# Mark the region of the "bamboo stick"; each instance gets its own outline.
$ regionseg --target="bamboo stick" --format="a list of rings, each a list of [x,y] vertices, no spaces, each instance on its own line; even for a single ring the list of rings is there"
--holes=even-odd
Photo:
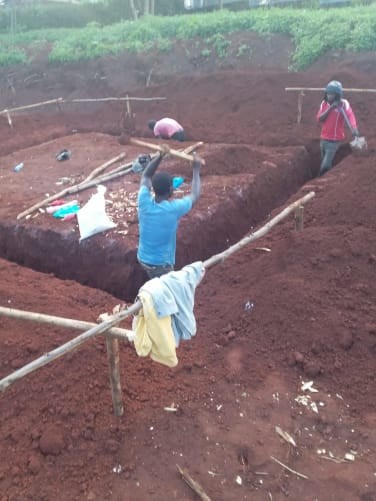
[[[267,233],[276,225],[297,209],[298,207],[303,205],[315,196],[315,192],[311,192],[306,195],[295,202],[291,204],[261,228],[250,235],[247,236],[223,252],[213,256],[205,261],[204,264],[205,268],[209,268],[214,265],[225,260],[227,258],[232,254],[255,240],[263,236]]]
[[[78,347],[90,339],[107,331],[118,323],[132,314],[137,314],[143,305],[138,299],[131,307],[111,317],[111,319],[96,326],[50,352],[22,367],[0,381],[0,391],[3,391],[12,384],[23,377]],[[209,268],[226,259],[231,255],[242,248],[249,243],[263,236],[270,231],[273,227],[284,219],[299,206],[309,201],[315,196],[315,192],[311,192],[288,206],[280,213],[257,231],[241,240],[223,252],[213,256],[203,263],[205,268]]]
[[[87,188],[88,186],[83,187],[85,184],[85,180],[78,184],[64,189],[56,194],[52,195],[41,201],[17,215],[17,219],[20,219],[35,211],[53,201],[63,197],[69,194],[76,193],[81,190]],[[107,167],[113,163],[119,160],[119,156],[117,156],[96,169],[94,170],[100,169],[104,165]],[[89,188],[97,183],[96,182],[89,184]]]
[[[299,92],[304,91],[316,91],[325,92],[325,88],[319,87],[320,88],[308,87],[289,87],[285,88],[285,91],[295,91]],[[348,88],[344,88],[343,91],[345,92],[349,92],[372,93],[376,93],[376,89],[368,89]]]
[[[188,147],[184,149],[183,148],[183,153],[189,154],[193,152],[204,144],[202,141],[199,141]]]
[[[117,339],[113,339],[106,337],[107,356],[109,367],[109,373],[113,406],[114,410],[114,414],[118,417],[122,416],[124,412],[122,397],[121,381],[120,376],[119,344]]]
[[[176,465],[176,467],[183,479],[187,484],[198,496],[202,501],[211,501],[211,499],[205,492],[200,484],[191,477],[187,470],[183,468],[178,465]]]
[[[120,101],[148,101],[165,100],[168,98],[164,97],[153,97],[149,98],[133,97],[109,97],[105,98],[96,98],[98,99],[90,98],[77,99],[69,100],[64,100],[64,103],[75,103],[96,102]]]
[[[122,160],[125,158],[126,154],[127,153],[123,152],[122,153],[106,162],[101,165],[93,170],[80,184],[83,184],[91,180],[106,169],[108,167],[114,163],[118,161]]]
[[[26,320],[41,323],[67,328],[84,331],[99,324],[67,318],[49,315],[27,311],[4,307],[0,306],[0,316],[5,316],[11,318],[22,320]],[[109,330],[108,334],[127,341],[133,338],[133,331],[114,327]]]
[[[0,111],[0,115],[18,111],[40,107],[51,104],[56,104],[61,111],[60,104],[67,103],[65,104],[74,103],[97,102],[120,101],[149,101],[166,100],[166,97],[152,97],[148,98],[134,97],[113,97],[101,98],[93,99],[95,98],[87,99],[80,99],[66,100],[61,97],[54,99],[45,101],[17,107],[9,109],[5,109]]]
[[[133,144],[141,146],[157,151],[162,151],[162,146],[158,145],[133,138],[131,138],[130,141]],[[169,149],[169,154],[172,156],[192,162],[195,158],[191,155],[174,149]],[[205,160],[201,160],[202,165],[205,165]]]
[[[1,111],[0,110],[0,114],[6,114],[6,113],[29,109],[46,105],[51,104],[55,104],[64,102],[63,98],[61,97],[56,99],[36,103],[29,105],[22,106],[9,109],[5,109]]]
[[[136,301],[131,307],[126,310],[124,310],[113,316],[108,320],[91,328],[80,335],[55,349],[45,354],[14,372],[8,376],[0,380],[0,391],[3,391],[16,381],[24,377],[34,371],[46,365],[69,352],[77,348],[90,339],[107,331],[121,321],[129,316],[138,312],[141,307],[141,301]]]

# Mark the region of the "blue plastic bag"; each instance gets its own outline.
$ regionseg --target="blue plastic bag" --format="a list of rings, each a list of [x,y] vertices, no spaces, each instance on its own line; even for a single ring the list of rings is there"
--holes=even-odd
[[[174,177],[173,180],[173,189],[176,189],[180,187],[184,182],[185,181],[183,177]]]
[[[59,209],[53,213],[53,217],[58,218],[63,218],[68,215],[77,213],[80,208],[76,203],[75,205],[73,205]]]

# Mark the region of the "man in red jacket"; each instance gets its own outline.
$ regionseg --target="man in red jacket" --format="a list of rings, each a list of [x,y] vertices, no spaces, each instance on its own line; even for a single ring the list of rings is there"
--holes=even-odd
[[[340,144],[345,138],[345,121],[351,127],[351,131],[353,138],[359,136],[356,120],[355,116],[348,101],[342,98],[343,91],[341,82],[333,80],[326,86],[324,99],[317,114],[317,120],[321,125],[322,129],[320,139],[320,145],[322,162],[320,168],[320,177],[332,168],[332,163],[336,152]]]

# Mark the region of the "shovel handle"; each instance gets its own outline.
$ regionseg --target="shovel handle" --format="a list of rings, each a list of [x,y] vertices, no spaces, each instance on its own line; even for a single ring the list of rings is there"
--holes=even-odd
[[[158,145],[153,143],[149,143],[144,141],[133,138],[130,138],[130,143],[148,148],[156,151],[160,151],[162,150],[161,146]],[[170,155],[181,159],[186,160],[191,162],[194,161],[194,157],[192,155],[173,149],[169,149],[169,153]],[[205,166],[205,160],[201,159],[201,164]]]

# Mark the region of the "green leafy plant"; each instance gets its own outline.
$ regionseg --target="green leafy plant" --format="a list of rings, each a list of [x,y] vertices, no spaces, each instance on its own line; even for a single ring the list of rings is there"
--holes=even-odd
[[[241,44],[238,48],[236,54],[237,57],[241,57],[250,53],[250,47],[246,44]]]
[[[201,56],[205,58],[211,57],[210,56],[212,52],[209,48],[204,48],[201,52]]]
[[[128,20],[109,25],[97,19],[88,19],[84,17],[86,26],[81,28],[66,28],[26,31],[10,35],[5,33],[0,35],[0,64],[5,65],[28,61],[27,54],[35,55],[47,47],[51,48],[49,58],[50,62],[75,61],[92,59],[109,54],[118,54],[125,51],[139,53],[154,50],[165,52],[171,49],[176,39],[191,43],[185,49],[188,56],[192,47],[198,48],[197,42],[208,44],[207,48],[202,49],[201,54],[204,58],[215,53],[219,59],[227,57],[231,42],[230,37],[233,32],[253,31],[266,38],[276,33],[289,35],[294,41],[295,49],[289,70],[298,70],[306,68],[320,56],[330,49],[339,49],[355,51],[372,51],[376,49],[376,4],[365,6],[360,5],[336,9],[319,9],[315,3],[314,8],[286,8],[250,9],[236,12],[226,10],[169,17],[147,16],[137,21]],[[250,49],[244,44],[238,47],[236,54],[240,58]],[[35,6],[35,20],[41,6]]]

